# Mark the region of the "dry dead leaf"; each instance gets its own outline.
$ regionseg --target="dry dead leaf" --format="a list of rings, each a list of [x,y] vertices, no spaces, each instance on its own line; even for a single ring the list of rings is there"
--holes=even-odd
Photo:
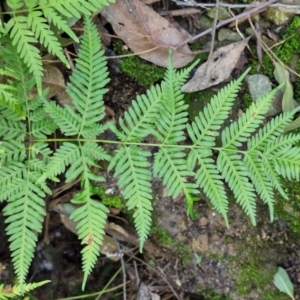
[[[187,92],[193,92],[203,90],[209,87],[220,83],[227,80],[237,63],[241,54],[250,39],[248,38],[240,42],[230,44],[224,47],[220,48],[213,53],[212,58],[209,63],[207,62],[201,65],[194,74],[193,78],[189,81],[182,87],[182,91]]]
[[[50,88],[49,93],[46,98],[51,98],[56,95],[62,91],[66,89],[65,80],[63,75],[61,71],[56,67],[50,64],[44,64],[43,67],[43,73],[42,84],[43,90],[47,88]],[[30,93],[30,97],[34,97],[38,95],[37,89],[35,87]]]
[[[129,2],[130,8],[125,0],[119,0],[102,10],[101,13],[111,24],[116,33],[128,46],[133,52],[138,54],[142,58],[162,67],[166,67],[168,62],[168,52],[169,48],[174,48],[179,44],[186,40],[187,32],[178,31],[173,25],[150,8],[141,2],[134,0]],[[186,45],[177,50],[173,50],[173,63],[175,68],[183,67],[193,60],[195,55]]]

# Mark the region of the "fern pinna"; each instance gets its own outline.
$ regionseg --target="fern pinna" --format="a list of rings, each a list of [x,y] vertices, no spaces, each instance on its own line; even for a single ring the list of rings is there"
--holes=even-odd
[[[75,33],[70,29],[70,25],[74,18],[80,19],[82,14],[88,14],[100,11],[102,7],[108,5],[111,0],[35,0],[31,1],[15,0],[8,0],[7,3],[10,9],[10,20],[6,23],[0,25],[0,36],[9,34],[13,45],[15,45],[20,57],[25,63],[34,77],[39,91],[41,92],[42,88],[42,84],[43,70],[42,61],[39,49],[35,46],[38,42],[46,48],[48,52],[56,56],[69,67],[69,63],[63,53],[61,45],[55,33],[64,32],[68,34],[75,42],[79,41]]]
[[[1,168],[0,199],[8,201],[4,211],[14,267],[21,285],[24,284],[45,213],[44,204],[45,195],[51,193],[46,180],[59,180],[59,174],[65,174],[66,183],[80,177],[81,190],[72,201],[79,205],[71,217],[76,221],[79,237],[84,247],[82,251],[84,279],[83,287],[97,259],[102,242],[108,210],[100,201],[93,199],[92,185],[96,182],[103,182],[104,178],[99,171],[101,160],[109,161],[108,171],[114,170],[128,209],[132,210],[136,229],[140,239],[140,251],[147,238],[151,227],[152,195],[151,177],[160,177],[170,196],[175,197],[182,193],[186,200],[188,215],[194,216],[194,204],[200,197],[200,190],[204,193],[218,212],[223,216],[228,227],[228,201],[225,184],[231,189],[235,198],[254,225],[256,221],[256,197],[260,197],[269,207],[271,221],[274,214],[274,189],[287,198],[280,182],[280,177],[299,180],[300,161],[299,134],[283,134],[284,128],[291,122],[296,111],[285,113],[264,124],[264,118],[276,90],[258,100],[236,121],[224,128],[223,124],[233,106],[234,100],[245,75],[223,88],[206,106],[190,124],[188,120],[187,105],[184,101],[181,87],[195,64],[179,72],[173,68],[171,54],[165,77],[161,84],[150,88],[146,94],[137,97],[117,123],[103,123],[104,113],[103,94],[107,92],[105,85],[109,82],[106,62],[96,27],[86,18],[75,70],[71,76],[67,91],[73,101],[74,106],[59,106],[56,102],[47,100],[45,92],[33,99],[28,99],[28,93],[35,84],[35,77],[31,75],[29,66],[21,60],[11,38],[2,39],[0,52],[6,51],[0,72],[13,78],[7,86],[14,102],[0,101]],[[101,140],[98,136],[106,130],[112,130],[117,135],[118,141]],[[109,153],[101,146],[105,143],[119,144],[117,148]],[[48,138],[59,128],[66,138],[60,139]],[[51,150],[50,143],[54,140],[60,144],[57,150]]]

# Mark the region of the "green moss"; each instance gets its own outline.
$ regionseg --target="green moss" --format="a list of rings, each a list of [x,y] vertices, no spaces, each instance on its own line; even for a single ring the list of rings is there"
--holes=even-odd
[[[155,237],[155,239],[158,244],[167,245],[175,245],[175,241],[172,238],[169,232],[166,230],[160,227],[156,226],[152,226],[150,234],[153,234]]]
[[[253,102],[251,95],[248,93],[247,93],[243,95],[244,107],[245,110],[248,109]]]
[[[288,196],[290,200],[287,200],[282,197],[278,196],[275,203],[275,214],[276,218],[281,219],[287,222],[288,227],[292,229],[296,233],[300,233],[300,182],[295,180],[291,181],[283,180],[284,189]]]
[[[244,245],[240,245],[239,253],[242,253],[236,261],[239,265],[239,276],[237,277],[236,286],[237,292],[242,296],[246,296],[252,291],[258,291],[262,295],[260,299],[265,300],[277,299],[278,300],[286,300],[288,299],[286,295],[275,289],[272,284],[273,278],[277,271],[277,266],[273,259],[278,259],[278,258],[276,253],[271,251],[267,241],[262,241],[258,242],[254,231],[252,236],[248,236],[247,249]],[[251,248],[248,247],[252,244]]]
[[[103,204],[108,207],[112,207],[120,209],[122,209],[126,207],[122,197],[119,195],[109,195],[105,194],[105,192],[104,187],[100,186],[95,186],[91,188],[91,192],[93,195],[97,195],[100,199],[101,198]]]
[[[120,66],[122,71],[129,76],[138,80],[141,85],[145,85],[149,86],[155,83],[163,78],[165,73],[165,69],[161,67],[157,66],[142,59],[139,56],[135,55],[133,56],[125,57],[121,58],[121,62]],[[117,41],[114,45],[114,51],[119,55],[130,54],[134,53],[129,50],[123,50],[123,45],[124,45],[121,41]]]
[[[190,105],[189,106],[188,110],[190,119],[192,122],[199,113],[199,111],[203,111],[204,108],[206,104],[210,102],[210,100],[215,94],[214,92],[209,89],[207,89],[202,91],[191,93],[186,93],[184,97],[185,102]]]
[[[176,241],[176,239],[172,238],[172,237],[168,231],[158,226],[152,226],[151,231],[151,235],[154,235],[155,242],[166,247],[169,246],[175,251],[176,251],[181,258],[183,264],[187,263],[187,262],[191,261],[192,257],[191,255],[191,251],[190,247],[186,245]]]
[[[206,300],[233,300],[229,296],[218,294],[212,289],[204,289],[199,296],[201,296],[201,299]],[[201,289],[201,286],[198,288]]]
[[[285,300],[289,299],[288,296],[275,289],[273,291],[265,288],[271,283],[276,272],[276,268],[272,265],[260,264],[259,259],[257,260],[254,259],[243,266],[239,277],[237,283],[237,291],[241,296],[245,296],[249,295],[250,291],[254,289],[260,291],[262,294],[262,300],[271,300],[275,299],[280,300]]]

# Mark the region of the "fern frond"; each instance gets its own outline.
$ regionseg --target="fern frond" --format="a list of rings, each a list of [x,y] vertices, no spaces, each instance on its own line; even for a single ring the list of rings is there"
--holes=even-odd
[[[11,255],[14,268],[21,286],[23,286],[34,254],[34,250],[37,242],[37,233],[40,233],[42,229],[42,225],[45,214],[44,206],[45,204],[43,199],[46,195],[44,190],[45,186],[41,187],[36,183],[39,173],[24,169],[18,169],[23,171],[22,177],[19,183],[22,188],[19,192],[9,196],[8,203],[4,209],[3,213],[6,217],[5,222],[7,225],[6,232],[9,237]]]
[[[227,227],[229,227],[228,216],[227,218],[228,206],[228,198],[219,171],[217,170],[215,162],[212,157],[212,151],[210,150],[206,152],[201,149],[192,149],[193,153],[194,151],[193,157],[197,158],[197,163],[199,167],[195,174],[196,183],[204,192],[211,202],[213,206],[223,217],[225,221]]]
[[[100,253],[100,248],[102,244],[104,233],[105,235],[104,228],[106,223],[107,215],[109,211],[101,202],[91,199],[92,194],[89,194],[89,184],[88,180],[85,180],[85,184],[83,192],[76,195],[76,199],[72,202],[79,203],[84,203],[81,207],[77,208],[71,215],[70,218],[77,222],[76,228],[78,233],[79,239],[82,240],[82,244],[86,244],[86,245],[81,252],[82,254],[84,278],[83,280],[82,289],[84,289],[88,276],[91,272],[95,264]]]
[[[250,218],[253,225],[256,225],[256,205],[254,189],[253,185],[249,181],[248,177],[248,173],[244,166],[242,163],[241,155],[229,153],[221,150],[217,160],[217,167],[219,171],[224,179],[228,184],[231,190],[232,190],[237,201],[242,207],[245,212]]]
[[[42,178],[39,178],[38,182],[42,182],[47,178],[54,178],[59,174],[60,174],[65,171],[67,166],[77,160],[80,156],[81,155],[79,147],[76,145],[68,142],[64,142],[60,147],[60,148],[56,150],[52,157],[51,157],[46,169],[41,177]]]
[[[50,2],[51,6],[58,11],[63,15],[67,17],[76,17],[81,18],[79,17],[83,14],[85,15],[89,15],[93,12],[95,12],[105,6],[109,5],[109,2],[113,2],[114,1],[98,0],[56,0],[54,1],[52,0],[48,2]]]
[[[40,158],[40,161],[44,162],[42,163],[47,163],[50,158],[50,157],[52,154],[53,153],[48,144],[43,142],[37,142],[32,144],[31,144],[28,150],[30,150],[29,154],[30,154],[32,159],[35,158]],[[43,173],[45,169],[44,169],[42,173]]]
[[[30,11],[28,15],[27,20],[28,27],[30,27],[35,36],[36,39],[40,41],[40,43],[46,47],[50,53],[51,53],[56,56],[69,68],[69,63],[63,54],[63,51],[61,46],[57,38],[54,34],[49,28],[49,26],[46,22],[46,20],[43,16],[41,11]]]
[[[240,147],[243,142],[247,141],[250,137],[253,132],[261,125],[264,119],[264,115],[268,110],[270,106],[274,96],[276,93],[279,87],[273,90],[268,94],[260,98],[250,106],[247,110],[237,121],[233,123],[222,132],[222,142],[223,146],[230,147]]]
[[[191,217],[194,215],[193,210],[193,203],[197,199],[193,196],[198,194],[197,185],[193,183],[188,182],[188,177],[195,174],[191,171],[187,170],[186,153],[176,148],[166,148],[162,147],[155,155],[153,169],[153,175],[163,179],[163,184],[167,187],[168,191],[168,195],[174,198],[178,196],[181,191],[183,192],[186,198],[188,208],[188,212]]]
[[[115,168],[114,177],[119,176],[118,185],[125,190],[123,190],[123,197],[128,200],[126,204],[129,210],[135,209],[134,216],[135,227],[138,233],[140,244],[140,251],[141,251],[149,233],[151,224],[151,217],[152,205],[151,203],[152,195],[151,182],[150,184],[151,175],[149,170],[150,164],[147,160],[147,157],[151,156],[150,152],[141,149],[135,146],[124,146],[117,150],[116,154],[110,163],[108,170]]]
[[[203,111],[200,111],[198,115],[195,119],[191,124],[187,124],[187,128],[189,135],[193,142],[193,145],[198,146],[205,146],[206,148],[215,147],[215,137],[219,135],[219,131],[225,119],[227,119],[230,111],[232,108],[235,99],[242,83],[242,81],[249,71],[248,68],[239,79],[232,81],[218,92],[205,107]]]
[[[75,42],[79,42],[79,40],[77,36],[75,34],[70,28],[65,19],[64,19],[55,11],[53,7],[46,7],[42,6],[41,8],[43,12],[44,15],[50,24],[52,24],[57,28],[69,35]]]
[[[15,87],[5,84],[0,84],[0,105],[3,107],[7,107],[11,110],[15,112],[20,115],[22,115],[21,106],[20,108],[20,103],[15,96],[17,94],[17,90]],[[1,70],[0,68],[0,73],[2,73]]]
[[[285,127],[292,121],[294,114],[293,110],[292,112],[283,113],[276,117],[272,119],[264,126],[254,135],[248,140],[248,150],[251,151],[256,149],[259,150],[265,150],[266,147],[269,142],[277,138],[283,134],[284,130]]]
[[[109,161],[111,160],[111,156],[101,147],[96,143],[92,142],[86,142],[81,148],[82,154],[87,157],[91,157],[95,159],[96,160],[105,160]]]
[[[81,117],[75,112],[73,108],[68,105],[61,107],[58,105],[53,101],[45,101],[44,106],[45,110],[59,127],[60,127],[61,131],[67,136],[72,136],[77,135],[80,129],[81,123]]]
[[[124,133],[120,135],[117,130],[118,137],[123,141],[135,142],[141,140],[150,134],[156,135],[154,124],[157,119],[162,99],[162,92],[159,85],[156,85],[147,90],[147,94],[142,95],[137,97],[137,99],[132,102],[132,106],[124,114],[124,118],[120,118],[119,121],[120,126]]]
[[[257,151],[246,152],[243,161],[249,173],[249,177],[251,180],[257,192],[264,203],[268,204],[270,215],[270,220],[273,221],[274,215],[274,193],[272,184],[270,180],[266,175],[262,167],[261,158],[261,153]]]
[[[1,182],[0,187],[0,201],[7,200],[7,199],[21,191],[22,191],[23,187],[23,183],[21,179],[19,178],[22,178],[22,170],[25,169],[25,165],[21,162],[15,161],[11,161],[10,163],[6,163],[6,165],[2,165],[0,169]]]
[[[266,156],[263,156],[262,159],[262,168],[263,168],[265,172],[265,176],[269,179],[273,187],[277,190],[278,190],[282,197],[288,200],[288,196],[285,192],[282,187],[278,173],[275,171],[274,162],[270,160],[270,158]]]
[[[161,85],[163,96],[163,100],[161,104],[161,111],[160,115],[157,120],[156,124],[157,128],[161,135],[160,142],[170,144],[175,144],[184,140],[185,140],[184,130],[186,126],[187,118],[188,114],[187,111],[188,105],[185,104],[183,100],[183,94],[181,90],[181,86],[177,78],[176,71],[173,66],[171,61],[169,59],[169,62],[165,77]]]
[[[2,117],[1,119],[0,117],[0,135],[3,139],[7,140],[11,140],[15,139],[20,140],[24,140],[24,139],[26,132],[26,128],[25,123],[12,121],[8,119]]]
[[[41,138],[39,139],[47,138],[47,135],[50,135],[55,132],[55,131],[58,127],[53,120],[49,118],[45,118],[44,120],[41,120],[37,122],[33,122],[32,124],[31,131],[32,136],[33,136],[36,138]]]
[[[20,296],[24,294],[22,293],[26,293],[31,291],[41,286],[50,282],[49,280],[45,280],[45,281],[34,283],[24,284],[22,287],[21,285],[5,286],[2,283],[0,286],[0,300],[5,300],[13,298],[15,298],[15,296]]]
[[[6,164],[12,162],[10,161],[21,162],[25,159],[26,155],[26,151],[25,146],[22,142],[21,140],[11,140],[7,141],[2,141],[1,143],[1,147],[3,151],[0,156],[0,165]]]
[[[104,110],[103,94],[104,94],[109,90],[103,87],[109,82],[105,56],[103,50],[101,50],[101,45],[98,32],[96,27],[89,18],[85,18],[84,24],[85,28],[80,48],[78,52],[78,56],[76,68],[71,77],[68,86],[67,92],[71,97],[76,108],[81,115],[80,129],[79,130],[78,135],[83,135],[85,129],[90,127],[103,119],[105,115]]]
[[[290,180],[295,179],[299,181],[300,179],[300,148],[298,147],[292,147],[292,145],[288,145],[284,147],[279,151],[273,155],[273,158],[275,169],[281,176]]]
[[[42,90],[42,84],[41,80],[43,75],[43,69],[42,64],[41,57],[37,48],[31,45],[37,43],[36,39],[32,37],[33,33],[29,28],[27,24],[27,18],[23,16],[14,16],[6,25],[6,29],[9,31],[11,28],[10,36],[12,40],[12,44],[17,46],[17,51],[19,54],[21,59],[23,59],[25,63],[33,74],[37,84],[39,92]]]

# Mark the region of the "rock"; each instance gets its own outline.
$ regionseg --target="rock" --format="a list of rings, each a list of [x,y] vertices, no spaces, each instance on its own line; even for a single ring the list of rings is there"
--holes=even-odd
[[[192,248],[194,252],[200,251],[201,252],[207,252],[208,250],[208,235],[206,234],[202,234],[203,235],[199,235],[197,238],[193,238],[192,244]]]
[[[278,8],[274,7],[269,7],[263,14],[266,19],[272,22],[277,25],[283,25],[287,23],[293,18],[294,14],[292,13],[282,11]]]
[[[214,21],[209,18],[205,16],[200,16],[199,21],[200,28],[204,30],[212,27],[213,22]]]
[[[246,80],[247,80],[249,91],[251,95],[253,101],[255,101],[260,97],[269,93],[272,89],[270,81],[268,77],[264,75],[260,74],[254,74],[256,75],[251,75],[247,76]],[[280,97],[280,93],[277,93],[269,110],[266,115],[267,117],[274,116],[280,113],[281,111],[281,102],[278,106],[278,100]]]
[[[221,42],[225,40],[235,42],[242,40],[242,39],[239,35],[239,34],[229,29],[223,28],[219,30],[218,35],[218,40]]]
[[[228,19],[232,17],[228,11],[227,8],[223,7],[219,7],[218,16],[218,21],[223,20],[224,20]],[[214,19],[215,15],[215,8],[211,9],[207,14],[207,16],[211,18],[212,19]]]
[[[208,223],[208,219],[205,217],[201,217],[199,221],[199,226],[206,226]]]

